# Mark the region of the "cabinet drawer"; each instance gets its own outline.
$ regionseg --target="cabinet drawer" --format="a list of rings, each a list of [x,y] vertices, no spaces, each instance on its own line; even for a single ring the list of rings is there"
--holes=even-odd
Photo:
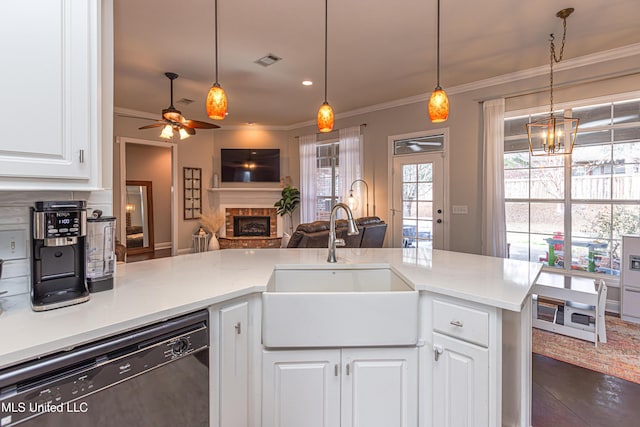
[[[433,329],[438,332],[476,344],[487,347],[489,340],[489,313],[473,308],[458,305],[442,301],[434,300],[433,305]]]

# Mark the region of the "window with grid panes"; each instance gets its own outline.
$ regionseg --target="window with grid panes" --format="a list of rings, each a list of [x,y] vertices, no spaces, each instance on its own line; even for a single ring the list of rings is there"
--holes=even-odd
[[[337,190],[340,177],[339,168],[339,144],[337,141],[317,145],[316,150],[317,155],[316,160],[317,169],[316,178],[316,220],[329,220],[332,207],[338,202]]]
[[[640,99],[571,108],[556,113],[580,118],[579,129],[572,155],[541,157],[533,157],[529,155],[525,124],[541,116],[533,115],[505,118],[504,165],[506,226],[511,258],[542,262],[552,268],[618,275],[620,270],[621,235],[640,233]]]

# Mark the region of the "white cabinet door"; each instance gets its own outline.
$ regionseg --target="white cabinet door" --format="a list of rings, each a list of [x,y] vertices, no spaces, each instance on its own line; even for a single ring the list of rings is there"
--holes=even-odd
[[[0,189],[26,188],[38,180],[46,184],[39,188],[65,187],[54,182],[75,182],[77,187],[88,186],[97,175],[98,131],[99,127],[98,72],[100,0],[75,1],[71,0],[23,0],[4,3],[0,19],[0,38],[5,41],[0,49],[5,62],[0,69],[0,92],[2,96],[0,115],[5,123],[0,141]]]
[[[484,427],[489,425],[489,350],[475,345],[433,332],[434,357],[438,357],[433,363],[433,385],[432,389],[433,397],[433,426],[444,427]]]
[[[263,351],[263,406],[262,427],[340,427],[340,377],[339,372],[340,350],[314,350],[290,351]]]
[[[370,348],[366,349],[342,349],[342,427],[417,427],[418,369],[418,357],[416,348]]]
[[[246,300],[230,306],[224,307],[219,310],[220,346],[219,350],[220,358],[219,383],[220,388],[219,411],[220,426],[229,427],[243,427],[248,426],[248,415],[249,411],[248,402],[249,379],[248,375],[249,367],[249,304]]]

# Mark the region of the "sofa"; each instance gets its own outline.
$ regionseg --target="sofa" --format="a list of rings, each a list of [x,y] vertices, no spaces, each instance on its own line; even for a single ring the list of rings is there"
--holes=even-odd
[[[347,233],[348,229],[346,220],[336,220],[336,237],[341,238],[345,240],[345,247],[356,248],[377,248],[382,247],[387,227],[387,224],[378,217],[362,217],[355,220],[359,231],[359,235],[349,236]],[[329,221],[315,221],[313,222],[300,224],[288,242],[287,248],[327,248],[328,244],[329,228],[330,228]]]

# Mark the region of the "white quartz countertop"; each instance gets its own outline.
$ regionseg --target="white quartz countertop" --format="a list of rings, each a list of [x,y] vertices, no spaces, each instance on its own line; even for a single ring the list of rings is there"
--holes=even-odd
[[[274,268],[317,268],[334,269],[376,267],[391,267],[418,290],[434,292],[513,311],[519,311],[540,271],[542,264],[445,251],[406,249],[351,249],[339,248],[337,264],[326,263],[327,249],[296,249],[222,250],[118,265],[113,290],[92,294],[89,302],[44,312],[32,312],[27,294],[0,299],[0,369],[24,361],[203,308],[241,296],[264,291]]]

